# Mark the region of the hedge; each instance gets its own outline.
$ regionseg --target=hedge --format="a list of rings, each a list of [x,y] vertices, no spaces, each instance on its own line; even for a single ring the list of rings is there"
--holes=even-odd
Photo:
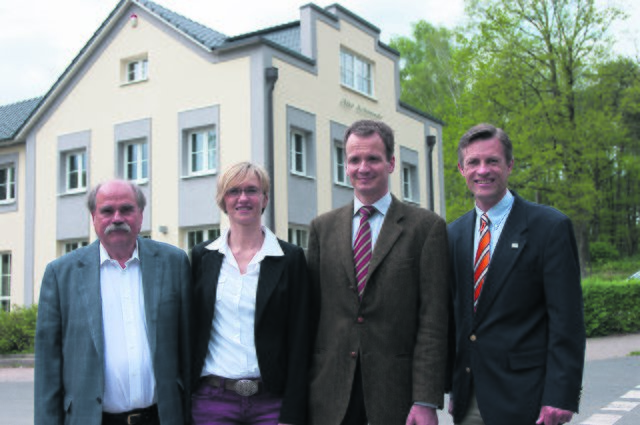
[[[29,307],[25,307],[13,306],[11,312],[6,312],[0,309],[0,354],[9,354],[34,353],[35,334],[37,311],[37,305]]]
[[[613,281],[605,282],[593,281],[583,282],[583,289],[585,320],[585,324],[587,337],[632,333],[640,332],[640,281],[632,281]]]

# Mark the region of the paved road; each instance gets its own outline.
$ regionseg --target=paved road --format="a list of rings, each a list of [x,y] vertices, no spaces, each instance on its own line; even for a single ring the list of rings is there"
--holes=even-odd
[[[582,425],[640,425],[640,356],[626,356],[633,351],[640,351],[640,334],[626,336],[590,339],[587,343],[587,361],[585,370],[583,399],[580,414],[574,417],[571,424]],[[0,425],[33,425],[33,368],[0,368]],[[439,412],[440,425],[451,425],[452,421],[447,413]]]

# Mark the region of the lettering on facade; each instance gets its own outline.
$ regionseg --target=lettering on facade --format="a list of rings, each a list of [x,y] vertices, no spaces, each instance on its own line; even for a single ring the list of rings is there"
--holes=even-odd
[[[343,98],[339,103],[341,107],[352,110],[361,115],[362,115],[379,120],[383,119],[382,118],[382,114],[372,111],[364,106],[355,103],[345,98]]]

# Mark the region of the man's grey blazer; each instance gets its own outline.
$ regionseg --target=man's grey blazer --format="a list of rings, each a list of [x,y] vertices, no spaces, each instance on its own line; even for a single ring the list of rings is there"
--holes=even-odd
[[[51,262],[46,268],[41,287],[37,321],[35,357],[35,425],[56,424],[100,425],[102,420],[102,401],[104,390],[104,342],[100,283],[99,240],[86,247],[79,249]],[[138,251],[141,264],[147,331],[156,382],[156,395],[160,421],[164,424],[182,424],[190,418],[188,394],[189,381],[190,266],[185,252],[173,246],[138,237]]]

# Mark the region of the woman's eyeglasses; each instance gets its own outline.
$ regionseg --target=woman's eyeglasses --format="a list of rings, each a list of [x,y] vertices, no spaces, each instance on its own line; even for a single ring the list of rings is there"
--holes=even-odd
[[[261,193],[261,190],[259,188],[252,186],[244,188],[235,187],[227,190],[225,195],[232,198],[239,198],[244,191],[245,196],[252,198],[258,197]]]

